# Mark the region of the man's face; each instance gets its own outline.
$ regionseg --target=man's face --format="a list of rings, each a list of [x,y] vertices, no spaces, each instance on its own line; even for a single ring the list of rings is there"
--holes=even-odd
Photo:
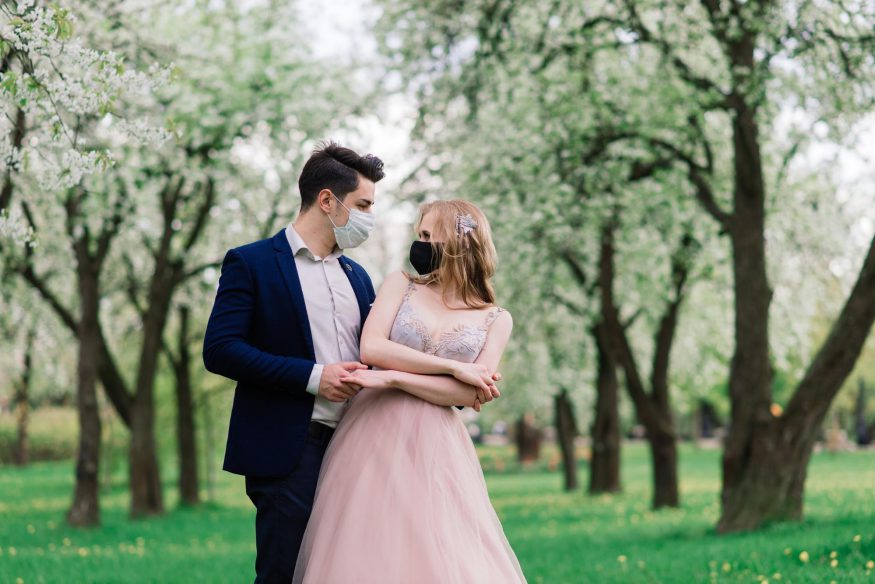
[[[356,189],[348,194],[343,200],[341,205],[335,198],[334,203],[334,210],[332,217],[334,224],[339,227],[345,225],[349,218],[349,213],[347,209],[351,210],[353,209],[367,213],[372,213],[375,200],[375,183],[360,175],[358,185]]]

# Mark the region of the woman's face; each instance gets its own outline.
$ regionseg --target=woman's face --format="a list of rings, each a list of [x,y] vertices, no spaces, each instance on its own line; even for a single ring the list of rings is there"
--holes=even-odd
[[[428,211],[421,219],[419,227],[419,239],[424,242],[443,243],[443,240],[439,234],[434,234],[435,214]]]

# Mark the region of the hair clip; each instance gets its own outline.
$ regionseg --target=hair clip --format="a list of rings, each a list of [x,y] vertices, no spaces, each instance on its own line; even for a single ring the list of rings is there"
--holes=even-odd
[[[462,215],[456,214],[456,230],[458,235],[462,236],[466,235],[478,227],[477,223],[470,214]]]

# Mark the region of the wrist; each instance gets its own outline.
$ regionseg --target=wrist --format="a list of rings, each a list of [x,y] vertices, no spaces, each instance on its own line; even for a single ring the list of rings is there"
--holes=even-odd
[[[387,385],[391,386],[396,387],[401,385],[401,376],[399,372],[395,370],[381,370],[376,373],[380,376],[386,381]]]

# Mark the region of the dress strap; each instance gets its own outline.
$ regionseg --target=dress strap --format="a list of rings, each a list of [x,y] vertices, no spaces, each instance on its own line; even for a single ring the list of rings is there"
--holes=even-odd
[[[413,280],[409,280],[405,293],[403,297],[403,301],[407,301],[412,293],[415,289],[415,283]]]
[[[488,329],[491,325],[501,313],[505,311],[505,308],[497,307],[496,309],[489,312],[486,317],[483,326],[484,329]]]

